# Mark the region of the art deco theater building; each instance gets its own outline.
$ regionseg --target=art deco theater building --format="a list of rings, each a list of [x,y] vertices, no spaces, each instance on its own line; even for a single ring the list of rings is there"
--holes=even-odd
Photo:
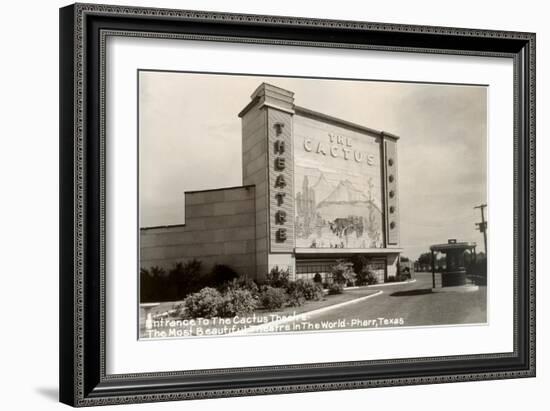
[[[362,254],[368,257],[370,267],[383,282],[396,275],[400,251],[399,236],[400,228],[398,199],[397,136],[294,105],[294,92],[263,83],[252,93],[251,100],[238,115],[242,120],[242,160],[243,186],[190,192],[185,192],[185,224],[170,226],[142,228],[140,239],[141,267],[166,266],[196,257],[205,265],[226,264],[241,273],[260,280],[275,266],[288,268],[293,278],[310,278],[317,273],[326,274],[336,260]]]

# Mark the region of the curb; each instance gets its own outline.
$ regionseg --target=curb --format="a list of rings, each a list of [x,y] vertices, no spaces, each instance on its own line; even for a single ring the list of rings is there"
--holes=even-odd
[[[345,287],[344,290],[351,290],[363,288],[380,287],[388,286],[393,285],[397,285],[414,283],[417,281],[416,278],[408,281],[396,282],[377,284],[365,286],[359,286]],[[176,312],[176,310],[172,309],[170,310],[153,315],[153,318],[158,319],[156,318],[166,317],[171,314]],[[306,312],[298,315],[309,314],[309,312]],[[379,295],[378,294],[370,295],[371,296]],[[311,312],[317,311],[316,309]],[[354,299],[349,301],[355,301]],[[326,306],[322,309],[327,308]],[[364,298],[363,296],[359,298]],[[323,290],[324,292],[327,290]],[[370,296],[365,296],[368,297]],[[348,303],[350,302],[345,302]],[[328,306],[331,307],[333,306]]]
[[[278,320],[245,328],[241,330],[235,331],[229,335],[245,335],[256,331],[260,331],[263,329],[268,329],[276,325],[279,325],[294,321],[302,317],[309,316],[314,316],[318,314],[338,308],[348,305],[354,304],[383,294],[383,290],[381,290],[372,294],[336,304],[310,311],[298,314]]]
[[[416,277],[415,279],[405,281],[397,282],[390,282],[379,284],[371,285],[366,287],[381,287],[394,285],[411,284],[416,282],[417,281]]]
[[[355,286],[345,287],[344,290],[351,290],[363,288],[383,287],[385,286],[398,285],[415,283],[417,281],[416,278],[414,279],[405,281],[395,282],[389,282],[378,284],[369,285],[363,286]]]

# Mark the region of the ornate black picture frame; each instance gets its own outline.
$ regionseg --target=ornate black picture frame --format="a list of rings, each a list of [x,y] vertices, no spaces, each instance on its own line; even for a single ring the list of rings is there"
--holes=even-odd
[[[60,312],[60,401],[75,406],[83,406],[314,391],[529,377],[535,376],[535,34],[531,33],[298,18],[83,4],[74,4],[60,10]],[[105,233],[106,227],[105,202],[105,119],[105,39],[109,36],[212,39],[217,41],[306,46],[511,58],[514,66],[514,222],[514,280],[514,352],[460,356],[380,360],[207,370],[203,371],[185,370],[168,372],[110,375],[105,372]]]

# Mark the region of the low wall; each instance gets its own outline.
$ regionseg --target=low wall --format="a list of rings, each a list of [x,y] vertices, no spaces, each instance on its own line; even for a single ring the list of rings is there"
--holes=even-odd
[[[254,277],[256,268],[255,240],[256,236],[255,215],[255,186],[245,186],[225,189],[191,192],[185,193],[185,224],[180,225],[144,228],[140,229],[140,259],[142,269],[157,266],[168,269],[177,262],[184,262],[195,258],[202,261],[204,269],[209,270],[214,264],[226,264],[241,274]]]

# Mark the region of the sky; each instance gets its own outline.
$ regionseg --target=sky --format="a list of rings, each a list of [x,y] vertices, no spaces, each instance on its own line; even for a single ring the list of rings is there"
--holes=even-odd
[[[241,150],[241,120],[237,115],[248,103],[253,92],[263,81],[295,92],[295,104],[368,127],[398,135],[398,171],[401,242],[404,256],[416,259],[420,253],[428,251],[431,244],[447,242],[450,238],[478,243],[478,251],[483,251],[483,238],[474,225],[480,221],[480,210],[473,207],[487,202],[487,90],[485,86],[315,79],[141,71],[139,84],[140,218],[142,227],[184,223],[184,192],[242,185]]]

